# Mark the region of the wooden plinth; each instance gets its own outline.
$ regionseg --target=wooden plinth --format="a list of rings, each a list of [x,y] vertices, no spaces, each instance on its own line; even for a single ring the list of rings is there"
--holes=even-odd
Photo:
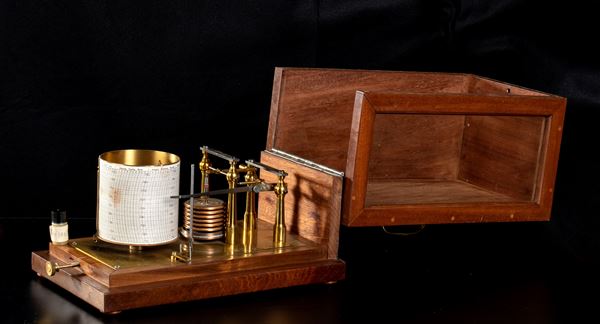
[[[112,313],[128,309],[187,301],[308,284],[325,283],[344,279],[345,264],[335,256],[328,258],[328,247],[289,232],[286,244],[279,249],[272,246],[272,224],[259,220],[255,240],[250,249],[241,244],[229,249],[223,242],[208,242],[194,244],[192,263],[169,260],[171,252],[179,249],[181,241],[168,245],[144,249],[140,252],[129,252],[128,247],[98,241],[93,238],[81,238],[72,240],[66,245],[49,245],[49,250],[32,252],[32,269],[39,275],[55,283],[105,313]],[[52,276],[47,275],[45,266],[48,261],[61,265],[79,263],[76,267],[61,269]]]
[[[309,284],[326,283],[343,279],[345,271],[345,264],[339,260],[322,260],[254,269],[211,273],[200,273],[196,276],[139,284],[127,285],[111,288],[101,283],[77,268],[62,269],[53,276],[48,276],[45,272],[46,261],[61,262],[50,255],[48,251],[38,251],[32,253],[32,269],[41,276],[49,280],[105,313],[110,313],[129,309],[188,301],[244,293]]]

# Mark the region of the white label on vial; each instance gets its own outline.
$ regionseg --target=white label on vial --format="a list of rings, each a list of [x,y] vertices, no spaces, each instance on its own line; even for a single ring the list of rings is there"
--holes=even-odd
[[[68,235],[68,224],[63,224],[65,225],[50,225],[50,237],[52,242],[55,243],[63,243],[67,242],[69,238]]]

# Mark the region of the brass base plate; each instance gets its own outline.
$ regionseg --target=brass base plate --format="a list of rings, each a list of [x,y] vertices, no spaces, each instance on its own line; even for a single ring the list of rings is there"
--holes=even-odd
[[[247,258],[252,255],[277,254],[305,249],[313,249],[318,247],[315,243],[292,234],[288,235],[285,246],[281,248],[273,248],[273,225],[260,220],[257,223],[256,235],[250,244],[245,246],[241,231],[243,223],[238,221],[236,236],[236,246],[230,248],[222,241],[195,242],[193,249],[192,261],[196,263],[213,262],[217,259],[228,260],[239,258]],[[187,244],[187,239],[181,239],[171,244],[160,246],[144,247],[141,251],[131,252],[128,246],[112,244],[92,238],[81,238],[68,241],[69,246],[101,263],[114,269],[126,269],[153,266],[173,266],[170,257],[173,251],[180,252],[180,244]],[[211,258],[206,259],[207,255]]]

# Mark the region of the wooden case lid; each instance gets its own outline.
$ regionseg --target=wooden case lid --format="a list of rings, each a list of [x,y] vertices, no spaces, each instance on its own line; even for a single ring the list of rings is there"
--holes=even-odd
[[[541,188],[552,191],[555,175],[566,99],[560,97],[468,74],[298,68],[276,68],[274,80],[267,144],[267,149],[289,153],[345,173],[343,216],[342,223],[351,226],[362,226],[494,221],[549,220],[552,192],[541,194]],[[495,165],[523,173],[524,184],[510,191],[511,181],[500,181],[502,175],[488,176],[494,164],[484,157],[501,157],[506,151],[510,156]],[[376,95],[382,108],[364,109],[363,94],[391,93],[395,95]],[[391,192],[395,190],[404,197],[412,196],[414,200],[385,197],[378,200],[370,192]],[[361,128],[359,122],[364,111],[372,111],[371,127]],[[398,149],[377,150],[373,138],[385,147],[390,138],[395,138]],[[439,192],[441,202],[435,197],[420,197],[417,191],[432,192]],[[513,137],[511,129],[524,126],[530,127]],[[464,156],[463,147],[484,156],[479,158],[475,153]],[[484,132],[490,127],[503,128],[495,133]],[[523,163],[519,162],[521,152],[529,154]],[[368,146],[356,150],[362,138]],[[358,153],[363,155],[361,165],[357,168]],[[521,140],[525,135],[528,144],[522,149]],[[457,148],[454,152],[445,147],[449,143]],[[452,182],[437,187],[440,180]],[[467,184],[477,186],[464,192]],[[465,132],[468,123],[472,123],[474,127]],[[425,215],[414,210],[428,210]],[[501,148],[489,150],[499,144]],[[558,134],[547,133],[559,130]]]

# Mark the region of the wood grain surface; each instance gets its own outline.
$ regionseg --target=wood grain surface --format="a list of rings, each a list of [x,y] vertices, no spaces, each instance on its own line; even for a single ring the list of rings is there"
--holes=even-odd
[[[326,247],[328,258],[337,258],[341,209],[342,177],[338,175],[333,175],[301,164],[268,151],[262,151],[260,162],[285,171],[289,174],[285,179],[288,187],[288,192],[285,198],[285,218],[287,230]],[[258,218],[274,224],[276,197],[273,193],[261,193],[259,197]],[[276,176],[267,172],[261,172],[260,176],[268,182],[273,182],[277,180]]]
[[[89,276],[83,275],[74,276],[62,271],[51,277],[47,276],[44,271],[45,261],[54,259],[45,251],[32,252],[32,269],[42,276],[70,292],[103,312],[107,313],[129,309],[209,298],[214,297],[301,285],[332,282],[343,279],[345,275],[345,265],[342,261],[334,260],[307,261],[302,263],[284,266],[272,266],[267,269],[256,269],[214,273],[208,276],[189,279],[178,279],[138,285],[132,285],[114,288],[109,288],[100,284]]]
[[[395,181],[369,181],[367,188],[366,200],[365,207],[388,205],[421,204],[458,203],[480,203],[503,202],[515,202],[519,200],[498,192],[491,191],[459,180],[437,180],[415,179],[406,179]]]
[[[468,94],[418,94],[397,92],[357,92],[356,96],[346,170],[343,210],[343,223],[350,226],[368,226],[388,224],[412,224],[530,220],[549,220],[551,203],[564,116],[565,102],[563,98],[545,95],[520,97],[510,93],[494,96],[484,96]],[[382,148],[386,143],[393,148]],[[376,122],[381,117],[385,122]]]
[[[464,115],[401,114],[376,114],[373,126],[373,142],[370,151],[368,173],[369,179],[375,181],[397,179],[456,179],[459,166],[462,134],[464,127]]]
[[[443,74],[431,73],[328,69],[277,68],[275,72],[266,150],[273,148],[302,157],[337,170],[342,170],[346,167],[347,145],[350,134],[354,98],[356,90],[400,90],[408,92],[429,93],[463,93],[468,89],[470,78],[462,74]]]
[[[495,192],[502,193],[524,201],[534,201],[538,195],[541,168],[543,164],[542,153],[547,141],[545,129],[548,117],[544,116],[468,116],[466,119],[461,151],[459,175],[460,179]]]

